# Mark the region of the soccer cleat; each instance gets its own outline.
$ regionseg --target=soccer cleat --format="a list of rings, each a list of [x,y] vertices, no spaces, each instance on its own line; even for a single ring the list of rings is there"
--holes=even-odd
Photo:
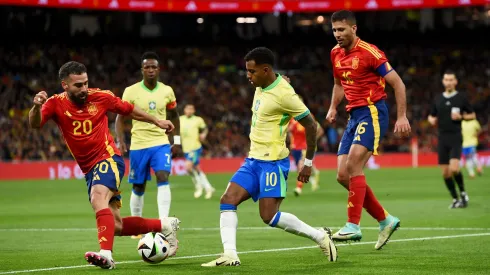
[[[453,202],[449,205],[449,209],[460,208],[461,208],[461,202],[457,199],[453,199]]]
[[[141,239],[142,237],[141,233],[140,235],[135,235],[131,236],[131,239]]]
[[[206,190],[205,199],[210,199],[215,191],[215,188],[212,187],[208,190]]]
[[[338,254],[337,251],[335,244],[332,239],[332,234],[330,229],[325,227],[320,230],[324,232],[325,232],[325,236],[323,240],[322,241],[318,243],[320,248],[327,257],[328,257],[329,261],[333,262],[337,261]]]
[[[469,197],[466,192],[461,192],[461,198],[459,208],[466,208],[468,205]]]
[[[178,218],[174,217],[168,217],[161,220],[162,228],[162,233],[166,238],[170,245],[169,256],[170,257],[174,256],[176,254],[178,247],[177,232],[179,229],[180,220]]]
[[[302,188],[296,187],[294,190],[295,197],[296,196],[300,196],[302,192]]]
[[[375,250],[380,250],[389,240],[392,235],[400,226],[400,219],[396,217],[389,215],[386,219],[385,221],[380,222],[380,231],[378,236],[378,240],[375,246]]]
[[[203,267],[207,267],[226,266],[239,266],[242,264],[241,263],[238,257],[235,258],[226,254],[223,254],[217,259],[201,265]]]
[[[89,264],[91,264],[102,268],[103,269],[115,269],[115,262],[111,259],[104,256],[97,252],[86,252],[85,254],[85,258]]]
[[[194,198],[196,198],[196,199],[201,197],[203,193],[203,189],[201,188],[196,188],[195,192],[194,193]]]
[[[359,226],[351,223],[346,223],[346,225],[338,231],[331,238],[335,241],[341,242],[360,241],[362,238],[362,234],[360,229]]]

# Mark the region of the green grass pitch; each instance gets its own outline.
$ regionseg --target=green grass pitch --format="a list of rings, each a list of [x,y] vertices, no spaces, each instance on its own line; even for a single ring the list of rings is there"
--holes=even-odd
[[[242,267],[201,268],[199,264],[212,260],[222,249],[219,231],[219,199],[231,175],[227,174],[208,175],[217,190],[212,200],[193,199],[193,186],[189,177],[171,177],[172,199],[171,213],[182,220],[178,255],[157,265],[149,265],[140,260],[136,250],[137,241],[127,237],[116,237],[114,251],[117,269],[109,271],[87,266],[83,256],[85,251],[98,251],[94,214],[88,202],[84,180],[32,181],[0,182],[0,274],[97,274],[101,273],[124,274],[349,274],[490,274],[490,174],[472,180],[465,178],[470,200],[468,209],[448,209],[450,199],[439,170],[435,168],[415,169],[386,169],[366,171],[368,182],[385,208],[401,219],[401,229],[394,234],[391,241],[380,251],[373,250],[377,236],[377,223],[364,211],[362,218],[363,238],[361,242],[349,245],[339,245],[339,258],[337,263],[329,263],[312,241],[264,225],[259,216],[258,205],[249,200],[238,208],[239,227],[237,241]],[[346,222],[346,191],[335,183],[335,171],[322,171],[320,190],[311,193],[309,185],[305,185],[305,191],[299,199],[293,196],[296,173],[290,175],[287,199],[283,202],[281,210],[293,213],[306,222],[314,226],[327,226],[337,229]],[[150,182],[145,197],[144,217],[157,217],[156,196],[156,184]],[[129,215],[130,186],[125,181],[122,185],[123,195],[122,216]]]

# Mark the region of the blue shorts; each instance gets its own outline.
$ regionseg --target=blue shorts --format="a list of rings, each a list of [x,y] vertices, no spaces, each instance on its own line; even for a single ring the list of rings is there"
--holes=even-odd
[[[474,155],[475,153],[476,155],[476,146],[471,146],[467,147],[463,147],[462,149],[462,153],[464,157],[470,157]]]
[[[389,115],[387,107],[384,100],[381,100],[372,105],[354,108],[350,112],[350,117],[339,146],[338,155],[348,154],[352,144],[359,144],[367,148],[368,150],[373,152],[373,155],[379,155],[377,150],[380,143],[388,128],[389,122]]]
[[[120,184],[124,176],[125,169],[125,165],[124,161],[122,157],[118,155],[113,155],[113,156],[104,160],[98,162],[85,176],[88,192],[90,202],[90,195],[92,186],[99,184],[103,185],[107,187],[116,194],[111,198],[110,202],[116,201],[121,208],[121,198],[120,194],[119,189]]]
[[[200,157],[202,153],[202,147],[198,149],[187,153],[184,153],[185,159],[190,161],[194,164],[192,165],[198,165],[200,162]]]
[[[150,167],[155,172],[162,171],[166,171],[170,173],[171,169],[171,146],[168,144],[143,149],[135,150],[130,150],[130,170],[128,182],[134,184],[144,184],[147,180],[151,180]]]
[[[254,201],[256,201],[262,198],[282,198],[286,197],[287,187],[287,180],[290,167],[290,161],[288,157],[277,161],[266,161],[250,158],[246,158],[244,163],[234,175],[231,180],[245,189],[250,195]]]
[[[292,155],[296,165],[298,165],[298,164],[303,157],[304,159],[306,152],[306,150],[291,150],[291,155]]]

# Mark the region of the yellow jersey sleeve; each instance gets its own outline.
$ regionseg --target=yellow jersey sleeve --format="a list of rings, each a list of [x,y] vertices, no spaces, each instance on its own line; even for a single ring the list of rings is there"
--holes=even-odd
[[[168,98],[168,102],[166,106],[167,109],[173,109],[177,107],[177,103],[175,94],[173,90],[170,86],[167,86],[168,93],[167,100]]]
[[[289,91],[285,92],[281,99],[281,106],[284,112],[284,113],[288,114],[292,117],[297,121],[298,121],[310,114],[310,111],[296,93],[292,89]]]
[[[129,88],[131,87],[127,87],[124,91],[122,96],[122,100],[124,100],[132,104],[134,104],[134,100],[132,96],[132,89]]]
[[[199,117],[198,126],[198,128],[200,131],[205,129],[206,127],[207,129],[207,126],[203,118],[201,117]]]

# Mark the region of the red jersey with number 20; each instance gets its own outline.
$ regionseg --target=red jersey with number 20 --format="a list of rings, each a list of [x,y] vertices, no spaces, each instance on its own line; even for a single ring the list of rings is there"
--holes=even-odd
[[[80,167],[84,174],[88,173],[95,164],[116,154],[120,156],[120,152],[115,145],[114,140],[110,133],[108,125],[108,118],[106,114],[109,111],[123,115],[128,115],[132,113],[134,106],[128,102],[124,101],[117,97],[110,91],[97,89],[89,89],[86,103],[82,106],[78,106],[70,101],[66,92],[54,95],[48,99],[42,107],[42,118],[41,127],[50,119],[53,119],[61,131],[68,148]]]
[[[385,86],[384,76],[393,70],[384,53],[375,46],[363,41],[358,38],[353,48],[347,52],[338,45],[333,48],[331,52],[331,59],[334,77],[340,80],[344,90],[345,96],[348,102],[346,108],[349,112],[352,108],[371,105],[378,101],[386,98],[387,96],[384,90]]]

